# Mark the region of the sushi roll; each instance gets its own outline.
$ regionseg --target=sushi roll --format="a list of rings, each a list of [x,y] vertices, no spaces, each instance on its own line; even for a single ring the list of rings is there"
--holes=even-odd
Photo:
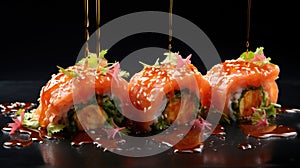
[[[279,90],[276,81],[279,75],[280,70],[278,66],[270,62],[270,58],[266,58],[263,52],[263,47],[259,47],[255,52],[244,52],[237,60],[227,60],[212,67],[207,73],[205,77],[209,82],[212,88],[212,107],[222,112],[233,120],[236,121],[251,121],[253,118],[254,108],[263,109],[269,117],[274,116],[276,113],[275,107],[277,102]]]
[[[23,122],[23,126],[47,129],[49,135],[55,133],[65,130],[73,132],[91,129],[102,128],[104,124],[112,119],[114,124],[121,125],[124,118],[120,111],[122,108],[118,107],[122,102],[123,99],[121,95],[127,92],[127,81],[120,77],[120,68],[119,63],[109,64],[104,57],[106,50],[103,50],[100,54],[100,60],[94,53],[89,53],[88,57],[84,58],[76,64],[65,69],[59,67],[59,71],[57,74],[53,74],[50,80],[42,88],[40,92],[39,104],[37,108],[26,114]],[[121,94],[115,95],[112,94],[112,90]]]
[[[190,61],[191,55],[184,59],[177,53],[166,53],[166,59],[161,62],[157,61],[154,65],[144,65],[144,69],[134,75],[131,79],[128,87],[130,100],[136,110],[132,109],[128,111],[128,118],[135,118],[128,127],[133,129],[137,133],[153,133],[164,130],[173,124],[182,125],[190,122],[194,118],[200,117],[200,113],[202,107],[209,106],[209,92],[205,91],[210,89],[209,83],[203,78],[201,73],[197,69]]]

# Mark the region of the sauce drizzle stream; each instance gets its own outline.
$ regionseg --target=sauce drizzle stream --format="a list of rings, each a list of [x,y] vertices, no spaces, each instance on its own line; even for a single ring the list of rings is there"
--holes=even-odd
[[[84,0],[84,14],[85,12],[84,22],[85,32],[84,37],[86,42],[85,45],[85,55],[87,58],[89,50],[88,43],[87,41],[89,40],[89,29],[88,31],[89,27],[89,9],[88,11],[89,7],[89,0]]]
[[[97,37],[96,42],[96,53],[99,61],[100,61],[99,59],[100,47],[101,49],[100,44],[100,0],[96,0],[96,33]]]
[[[251,13],[250,14],[251,10],[251,0],[248,0],[247,13],[247,28],[246,43],[246,52],[248,53],[249,44],[250,32],[250,21],[251,17],[250,19]]]
[[[169,42],[168,49],[170,54],[172,47],[171,43],[172,39],[173,27],[172,29],[173,23],[172,15],[173,13],[173,0],[170,0],[169,13]]]

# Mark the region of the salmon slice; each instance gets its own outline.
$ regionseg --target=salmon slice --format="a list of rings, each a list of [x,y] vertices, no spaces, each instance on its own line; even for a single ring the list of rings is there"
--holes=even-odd
[[[180,122],[181,123],[187,122],[188,118],[187,115],[196,110],[192,107],[194,107],[194,102],[193,100],[197,97],[200,101],[201,105],[205,106],[209,106],[210,93],[206,91],[210,89],[210,85],[194,65],[190,63],[187,63],[183,66],[178,67],[178,64],[167,63],[163,63],[159,65],[147,66],[141,71],[135,74],[131,79],[129,83],[129,96],[132,103],[138,110],[131,110],[130,113],[135,113],[131,115],[138,116],[141,120],[149,122],[142,122],[138,123],[144,125],[138,127],[145,128],[145,131],[150,131],[150,125],[152,125],[154,119],[158,112],[162,112],[166,109],[166,117],[171,124],[179,115],[181,119]],[[175,91],[180,91],[186,89],[195,96],[187,98],[189,102],[184,105],[180,103],[180,100],[171,101],[174,96]],[[165,104],[168,102],[170,103],[163,107],[164,102]],[[181,110],[184,114],[179,114]],[[182,106],[183,108],[179,110]]]
[[[78,76],[71,76],[64,73],[60,72],[56,74],[52,75],[51,79],[42,88],[40,92],[39,105],[36,111],[34,118],[38,119],[41,127],[47,127],[48,123],[58,124],[68,124],[68,120],[67,116],[68,111],[76,104],[85,103],[96,94],[99,95],[107,94],[111,94],[112,90],[119,95],[127,93],[127,81],[122,78],[118,78],[118,84],[114,84],[115,78],[110,69],[108,73],[104,74],[98,70],[89,68],[85,68],[79,65],[75,65],[67,68],[66,71],[71,72],[75,72]]]
[[[276,103],[278,98],[278,89],[277,85],[275,81],[278,77],[280,71],[278,66],[274,64],[268,63],[260,65],[247,61],[240,59],[235,60],[228,60],[222,63],[216,65],[211,68],[204,77],[208,80],[211,86],[212,90],[213,97],[211,105],[218,110],[225,113],[227,115],[232,115],[230,111],[231,99],[234,93],[250,88],[257,88],[262,87],[264,92],[266,93],[269,101],[269,103]],[[243,100],[242,105],[240,113],[247,116],[251,113],[249,110],[249,106],[256,106],[260,104],[262,100],[262,96],[255,92],[249,92]]]

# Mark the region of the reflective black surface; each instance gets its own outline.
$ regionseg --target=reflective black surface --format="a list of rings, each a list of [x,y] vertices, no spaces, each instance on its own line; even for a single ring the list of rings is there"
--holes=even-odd
[[[13,102],[17,101],[34,102],[38,99],[40,89],[50,77],[51,73],[57,73],[56,65],[66,67],[75,63],[77,55],[84,42],[83,1],[60,0],[42,1],[30,0],[24,1],[20,0],[2,1],[0,13],[2,28],[1,40],[0,93],[0,103]],[[49,141],[42,144],[35,143],[28,147],[17,149],[7,149],[2,146],[3,142],[9,139],[9,135],[0,132],[0,167],[7,167],[270,167],[299,167],[300,161],[300,142],[299,135],[292,139],[281,139],[261,140],[245,137],[236,125],[225,127],[227,133],[225,140],[213,136],[208,139],[202,153],[186,154],[178,154],[170,150],[155,156],[140,158],[132,158],[120,156],[109,152],[104,152],[93,145],[86,145],[79,148],[72,148],[68,141]],[[253,51],[256,47],[264,46],[266,55],[272,58],[272,62],[278,64],[281,69],[280,76],[278,80],[279,90],[279,103],[285,107],[300,108],[300,83],[299,62],[295,61],[299,52],[297,40],[298,30],[297,23],[300,18],[297,14],[298,6],[295,1],[260,1],[252,0],[252,8],[250,40],[250,47]],[[245,50],[246,32],[246,10],[247,0],[237,0],[181,1],[174,1],[173,12],[196,24],[199,28],[205,32],[217,49],[222,60],[229,59],[234,59]],[[103,0],[101,9],[102,15],[101,25],[126,14],[142,11],[168,11],[168,1],[155,0],[149,1],[137,1]],[[150,46],[167,47],[168,35],[165,39],[151,38],[134,38],[115,46],[109,56],[124,56],[137,49]],[[285,114],[278,117],[278,122],[294,127],[300,134],[300,114]],[[188,55],[191,51],[179,45],[173,44],[174,51],[179,51],[184,55]],[[250,143],[254,149],[244,150],[238,149],[239,143]],[[0,115],[0,128],[6,126],[10,119]],[[91,34],[95,30],[94,19],[91,18]],[[91,16],[94,17],[94,7],[91,3]]]
[[[101,149],[92,144],[84,145],[80,147],[72,147],[67,139],[59,141],[51,140],[45,142],[41,144],[35,143],[29,147],[8,149],[3,147],[2,144],[11,137],[6,133],[0,132],[0,159],[1,167],[73,167],[157,167],[250,167],[295,167],[300,164],[300,140],[299,136],[300,130],[300,113],[283,113],[278,116],[277,123],[293,127],[297,130],[298,136],[291,138],[286,138],[264,139],[259,140],[250,137],[246,137],[236,125],[225,126],[225,139],[217,136],[211,136],[206,140],[202,153],[174,153],[171,149],[157,155],[147,157],[137,158],[121,156],[108,151],[105,152]],[[40,87],[45,83],[42,81],[24,81],[20,82],[8,81],[4,81],[0,83],[0,103],[19,101],[35,101],[38,97]],[[281,91],[279,101],[283,106],[296,107],[299,99],[297,99],[299,85],[294,82],[292,83],[279,81],[278,83]],[[0,127],[3,128],[12,119],[2,116],[0,118]],[[241,144],[247,144],[251,145],[252,149],[243,150],[238,147]]]

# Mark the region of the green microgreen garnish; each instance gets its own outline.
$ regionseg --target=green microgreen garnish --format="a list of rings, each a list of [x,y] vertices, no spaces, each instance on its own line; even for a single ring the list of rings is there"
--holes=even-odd
[[[71,70],[67,70],[59,66],[56,67],[59,69],[59,72],[64,73],[66,75],[70,77],[77,77],[78,75],[75,71]]]
[[[18,111],[16,111],[16,115],[20,115],[22,113],[23,109],[18,109]]]
[[[247,61],[252,62],[258,65],[263,65],[269,63],[270,63],[271,59],[270,57],[266,58],[263,51],[264,49],[264,47],[258,47],[255,52],[251,51],[245,52],[242,53],[239,58],[244,60]]]
[[[57,133],[61,131],[65,128],[65,125],[61,124],[52,124],[50,123],[47,127],[47,131],[48,135],[53,135],[51,134]]]

